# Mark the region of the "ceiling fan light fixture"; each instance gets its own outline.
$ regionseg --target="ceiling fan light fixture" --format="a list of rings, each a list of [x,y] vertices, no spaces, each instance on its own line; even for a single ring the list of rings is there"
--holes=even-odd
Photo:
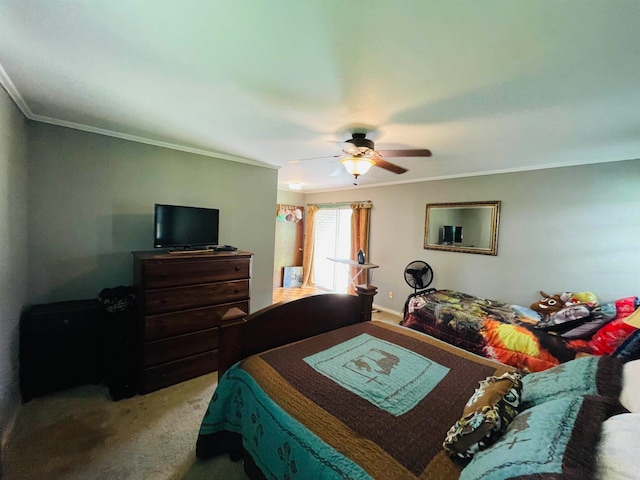
[[[375,163],[372,159],[363,157],[343,157],[340,161],[344,166],[347,171],[356,178],[361,175],[366,173]]]

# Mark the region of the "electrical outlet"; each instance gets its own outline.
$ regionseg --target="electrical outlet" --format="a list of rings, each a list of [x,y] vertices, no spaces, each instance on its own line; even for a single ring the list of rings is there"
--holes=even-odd
[[[389,299],[392,299],[393,297],[393,292],[391,291],[389,291],[388,294]]]

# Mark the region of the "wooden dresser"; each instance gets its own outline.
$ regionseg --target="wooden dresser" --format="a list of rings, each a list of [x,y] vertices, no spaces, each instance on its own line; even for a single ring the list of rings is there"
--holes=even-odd
[[[252,253],[239,251],[231,252],[204,251],[183,253],[134,252],[134,281],[137,288],[137,300],[140,323],[140,370],[139,387],[140,393],[147,393],[216,370],[218,366],[219,328],[223,317],[229,310],[235,307],[248,314],[250,298]]]

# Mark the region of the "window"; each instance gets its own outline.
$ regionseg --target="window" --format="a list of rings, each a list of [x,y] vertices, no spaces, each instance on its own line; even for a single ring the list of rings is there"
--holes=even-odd
[[[351,218],[352,212],[349,206],[339,208],[320,208],[315,215],[314,262],[313,270],[315,282],[318,288],[341,292],[346,291],[349,279],[348,272],[343,265],[330,261],[327,257],[349,258],[350,254],[351,232]]]

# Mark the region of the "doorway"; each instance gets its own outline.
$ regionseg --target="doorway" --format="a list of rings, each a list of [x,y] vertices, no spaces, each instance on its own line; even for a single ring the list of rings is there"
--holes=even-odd
[[[293,267],[302,267],[304,223],[304,206],[278,204],[276,207],[276,219],[273,285],[274,288],[285,287],[285,269]]]

